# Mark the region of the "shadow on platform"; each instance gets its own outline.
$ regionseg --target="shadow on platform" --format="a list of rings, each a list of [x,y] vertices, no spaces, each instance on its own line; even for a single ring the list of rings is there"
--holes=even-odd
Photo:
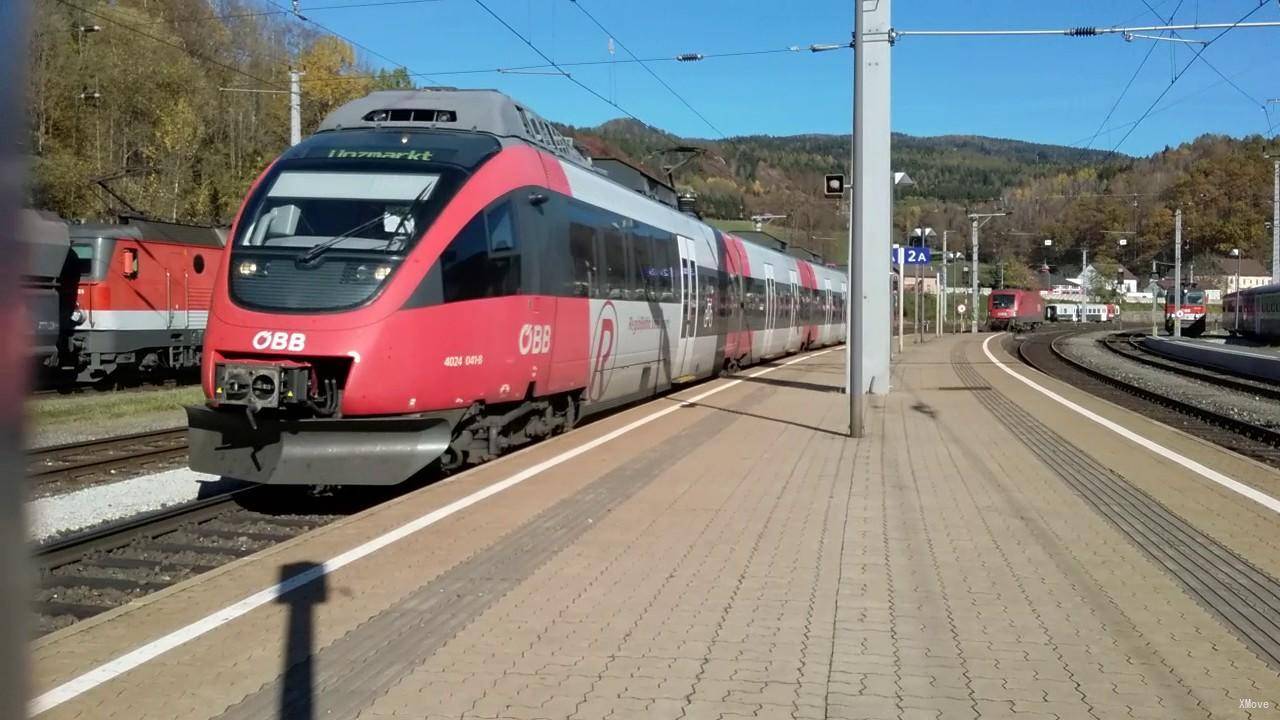
[[[314,719],[313,607],[327,600],[326,577],[322,574],[317,578],[278,598],[277,602],[288,606],[288,623],[286,633],[286,645],[278,717],[282,720],[310,720]],[[281,583],[304,573],[317,573],[321,566],[312,562],[302,562],[282,566],[280,576]]]

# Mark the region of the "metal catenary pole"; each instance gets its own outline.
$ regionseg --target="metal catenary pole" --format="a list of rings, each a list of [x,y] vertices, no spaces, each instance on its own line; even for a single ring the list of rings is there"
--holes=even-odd
[[[975,216],[972,220],[971,250],[972,254],[971,261],[971,295],[972,311],[971,332],[975,335],[978,331],[978,296],[979,290],[978,267],[979,229],[979,221]]]
[[[942,268],[939,283],[939,303],[946,302],[945,309],[940,314],[940,325],[946,322],[950,304],[949,289],[947,284],[948,280],[948,268],[949,264],[947,247],[948,241],[949,230],[944,230],[942,242]]]
[[[290,109],[290,145],[296,145],[301,142],[301,100],[300,79],[301,73],[295,69],[291,69],[289,73],[290,77],[290,89],[289,93]]]
[[[1175,214],[1175,248],[1174,281],[1172,291],[1175,297],[1174,314],[1172,319],[1173,333],[1174,337],[1181,337],[1182,295],[1183,295],[1181,282],[1182,276],[1182,212],[1179,208]]]
[[[864,393],[885,394],[889,389],[889,341],[883,321],[888,315],[889,285],[885,261],[890,242],[892,219],[890,137],[891,0],[883,0],[869,5],[859,0],[855,0],[855,62],[853,147],[854,189],[852,195],[849,265],[851,288],[849,296],[847,326],[850,330],[847,344],[849,375],[847,388],[850,400],[850,434],[855,437],[865,436]]]

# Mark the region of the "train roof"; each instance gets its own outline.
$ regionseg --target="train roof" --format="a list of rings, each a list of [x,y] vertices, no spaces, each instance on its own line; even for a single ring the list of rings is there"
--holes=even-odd
[[[219,247],[225,246],[227,232],[226,228],[165,222],[128,216],[124,216],[121,223],[91,223],[77,224],[69,226],[71,239],[80,239],[104,237],[173,242],[179,244]]]
[[[456,130],[491,133],[496,136],[518,138],[584,167],[591,167],[592,163],[575,148],[571,140],[563,136],[548,122],[510,97],[496,90],[483,89],[428,88],[415,90],[383,90],[349,102],[329,113],[320,124],[318,133],[357,128],[396,127]]]

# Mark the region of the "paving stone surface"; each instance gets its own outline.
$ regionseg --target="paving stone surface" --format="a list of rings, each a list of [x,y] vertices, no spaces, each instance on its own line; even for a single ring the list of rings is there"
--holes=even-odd
[[[385,566],[356,564],[340,572],[344,587],[379,586],[369,598],[328,593],[329,613],[354,617],[307,653],[286,654],[290,626],[277,620],[275,633],[251,639],[228,628],[209,638],[227,659],[196,688],[166,685],[166,668],[183,666],[184,648],[105,686],[88,701],[68,703],[50,717],[569,718],[1018,718],[1280,718],[1280,675],[1250,644],[1063,479],[1063,469],[1033,451],[982,400],[981,393],[998,393],[1050,427],[1077,422],[992,366],[971,338],[948,338],[909,349],[896,366],[894,394],[874,401],[872,432],[862,441],[846,438],[841,352],[809,358],[688,405],[671,431],[649,426],[630,443],[622,437],[591,452],[608,454],[609,463],[583,464],[575,481],[522,489],[554,495],[524,513],[514,502],[494,521],[503,525],[435,573],[390,573]],[[1241,513],[1247,501],[1178,477],[1178,493],[1196,492],[1207,513],[1182,518],[1214,537],[1233,537],[1205,524]],[[1125,469],[1118,457],[1144,452],[1125,440],[1098,434],[1095,443],[1064,448]],[[1276,520],[1260,516],[1259,532],[1280,533]],[[1178,506],[1143,479],[1154,502]],[[484,502],[465,512],[486,513]]]

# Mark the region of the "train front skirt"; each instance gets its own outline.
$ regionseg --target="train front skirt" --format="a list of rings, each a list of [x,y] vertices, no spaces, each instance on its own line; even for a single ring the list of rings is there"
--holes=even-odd
[[[385,418],[284,420],[261,414],[251,420],[246,412],[189,405],[187,412],[189,425],[188,436],[191,470],[262,484],[289,485],[386,485],[399,483],[430,465],[445,452],[451,441],[452,421],[440,416]]]

